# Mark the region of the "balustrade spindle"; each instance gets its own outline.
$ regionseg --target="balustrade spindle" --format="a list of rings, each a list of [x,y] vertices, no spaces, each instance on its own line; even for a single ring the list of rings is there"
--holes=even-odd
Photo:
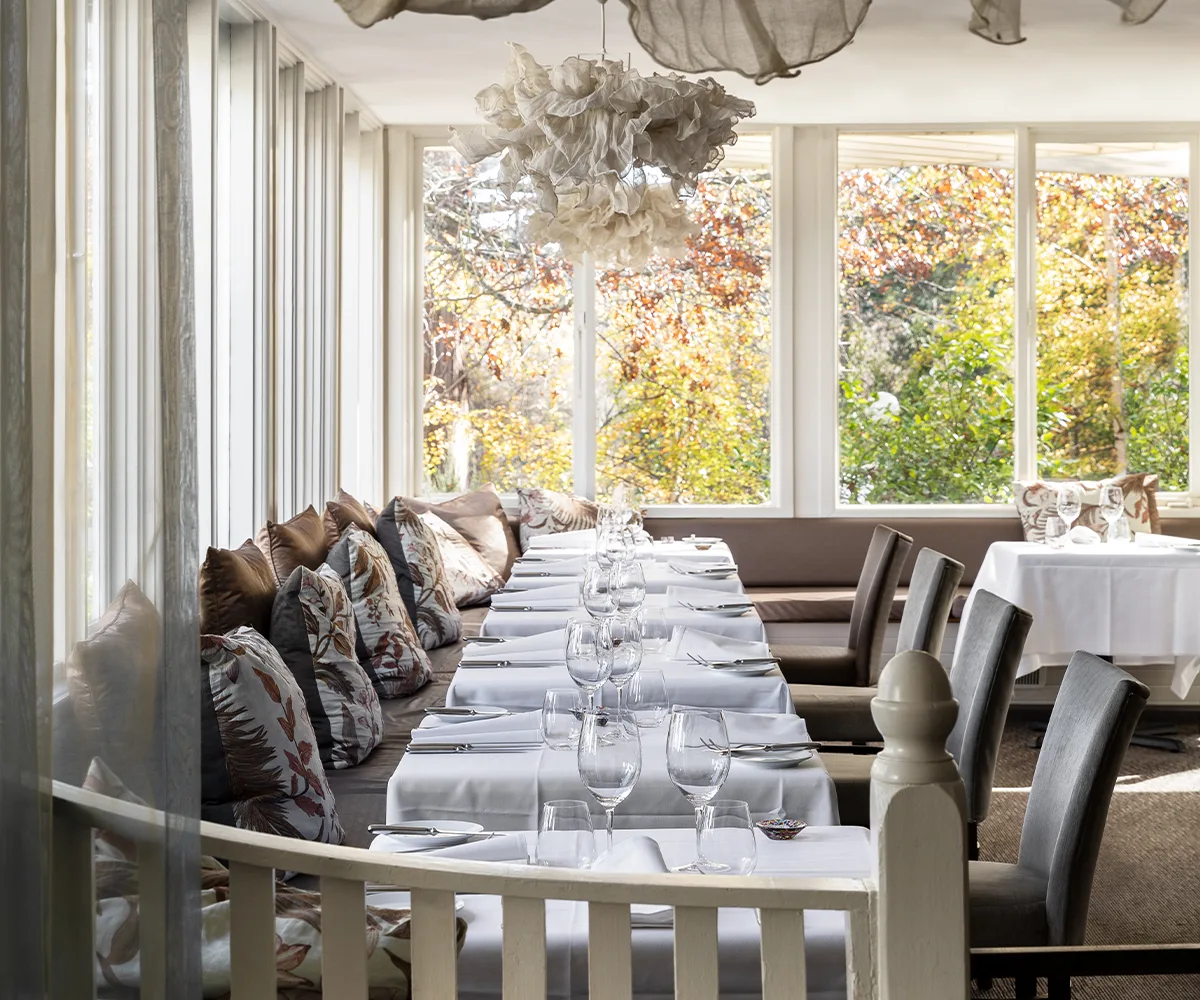
[[[763,909],[761,913],[761,953],[763,1000],[790,1000],[807,995],[804,937],[804,911],[792,910],[787,911]]]
[[[675,942],[674,961],[675,995],[678,1000],[718,1000],[717,910],[710,907],[675,907]]]
[[[502,987],[504,1000],[523,1000],[527,998],[544,997],[546,992],[546,940],[545,903],[542,899],[504,896],[502,900],[503,923]]]
[[[590,1000],[630,1000],[632,993],[631,926],[629,905],[591,902],[589,906],[589,940],[588,944]]]
[[[413,889],[411,893],[412,918],[411,937],[413,983],[412,988],[412,1000],[457,1000],[457,951],[455,929],[455,892],[436,890]]]
[[[368,994],[365,889],[363,882],[325,876],[321,878],[322,995],[348,1000],[366,1000]]]
[[[52,967],[52,997],[91,998],[94,994],[94,926],[95,900],[93,863],[94,849],[92,828],[57,817],[53,824],[53,849],[52,939],[55,957]]]
[[[254,1000],[271,994],[276,988],[274,870],[231,860],[229,867],[230,889],[230,949],[232,1000]]]

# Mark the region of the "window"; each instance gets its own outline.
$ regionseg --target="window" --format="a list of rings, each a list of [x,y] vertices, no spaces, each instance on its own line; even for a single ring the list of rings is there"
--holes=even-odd
[[[424,148],[424,489],[433,493],[470,489],[489,481],[504,493],[526,484],[607,497],[618,484],[629,484],[650,504],[765,505],[774,497],[772,454],[772,191],[770,135],[743,136],[718,168],[705,175],[689,206],[698,226],[686,256],[674,261],[654,259],[639,271],[570,265],[551,247],[532,246],[521,238],[522,222],[534,208],[532,193],[520,190],[509,200],[498,190],[495,164],[466,165],[451,149]]]
[[[1037,421],[1039,473],[1048,478],[1096,478],[1128,472],[1157,471],[1161,490],[1186,491],[1189,484],[1188,265],[1188,143],[1039,143],[1037,147]]]

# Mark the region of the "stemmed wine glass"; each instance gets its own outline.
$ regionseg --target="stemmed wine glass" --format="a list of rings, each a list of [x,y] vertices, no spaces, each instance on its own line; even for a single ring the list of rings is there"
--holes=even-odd
[[[587,695],[589,709],[595,709],[596,694],[609,678],[612,668],[611,642],[604,631],[603,624],[587,619],[572,618],[568,621],[565,660],[569,676]]]
[[[642,749],[638,727],[628,720],[602,710],[589,710],[584,713],[577,758],[579,775],[583,784],[605,810],[608,852],[612,852],[615,807],[628,797],[640,776],[642,765]]]
[[[1115,524],[1124,513],[1124,497],[1121,487],[1109,484],[1101,486],[1100,493],[1100,511],[1103,518],[1107,523],[1106,541],[1112,542],[1114,534],[1113,528]]]
[[[635,542],[632,532],[626,524],[617,524],[612,526],[606,538],[606,553],[610,562],[615,565],[632,561],[635,551]]]
[[[627,616],[618,616],[603,623],[602,628],[607,632],[612,662],[609,679],[617,691],[616,708],[619,717],[623,713],[623,690],[634,678],[640,669],[643,657],[642,640],[642,624],[637,613]]]
[[[1066,526],[1066,531],[1068,535],[1075,520],[1079,517],[1082,507],[1083,491],[1081,486],[1076,483],[1066,483],[1059,487],[1057,501],[1057,510],[1060,517]]]
[[[625,615],[639,611],[645,602],[647,588],[645,574],[640,562],[632,559],[613,565],[610,585],[616,592],[617,609],[618,614]]]
[[[617,593],[613,585],[613,576],[611,570],[597,561],[589,561],[585,569],[582,587],[582,602],[591,617],[597,621],[613,616],[618,610]]]
[[[720,709],[673,706],[668,730],[666,755],[668,773],[672,781],[694,807],[696,815],[696,858],[694,862],[677,870],[700,873],[724,870],[726,866],[707,861],[703,853],[702,835],[704,806],[716,797],[728,776],[730,764],[729,739],[723,714]]]

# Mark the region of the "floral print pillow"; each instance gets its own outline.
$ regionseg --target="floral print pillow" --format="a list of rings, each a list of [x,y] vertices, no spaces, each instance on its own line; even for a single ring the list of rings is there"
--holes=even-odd
[[[356,653],[381,698],[394,698],[411,694],[427,684],[432,676],[432,668],[401,597],[388,555],[376,538],[356,527],[349,527],[329,554],[328,564],[339,576],[352,603],[357,629]]]
[[[1101,515],[1099,489],[1105,485],[1117,485],[1123,490],[1125,515],[1132,533],[1143,532],[1158,533],[1160,529],[1156,495],[1158,474],[1141,473],[1125,475],[1099,481],[1019,481],[1013,483],[1014,502],[1022,523],[1025,540],[1042,543],[1045,539],[1045,524],[1048,517],[1057,515],[1058,488],[1068,482],[1076,482],[1084,491],[1080,515],[1075,523],[1093,529],[1103,540],[1107,535],[1107,523]]]
[[[462,622],[445,569],[437,538],[433,531],[402,498],[397,497],[387,504],[377,522],[376,529],[379,542],[387,552],[397,576],[406,573],[412,584],[413,606],[410,610],[420,640],[425,649],[437,648],[458,641],[462,634]]]
[[[272,645],[255,630],[243,627],[223,636],[201,636],[202,686],[202,818],[249,830],[338,845],[345,839],[317,747],[316,738],[302,691]]]
[[[374,686],[357,658],[354,612],[340,576],[326,563],[314,571],[302,566],[295,569],[276,595],[269,638],[303,691],[324,766],[343,769],[363,761],[381,741],[383,729],[382,712]]]
[[[450,587],[455,604],[461,608],[486,603],[490,596],[503,587],[503,579],[458,531],[433,512],[424,512],[419,515],[420,519],[434,534],[442,559],[445,576]]]
[[[517,491],[519,501],[520,543],[523,552],[527,550],[532,537],[539,535],[594,528],[598,520],[598,506],[594,502],[574,494],[566,494],[544,489],[519,489]]]

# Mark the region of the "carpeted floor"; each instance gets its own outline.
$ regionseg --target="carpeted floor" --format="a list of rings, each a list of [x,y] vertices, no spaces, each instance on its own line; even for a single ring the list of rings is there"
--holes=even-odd
[[[1125,759],[1111,808],[1091,896],[1087,944],[1174,943],[1200,942],[1200,741],[1195,723],[1179,729],[1187,737],[1188,749],[1181,755],[1131,746]],[[1038,751],[1026,746],[1033,735],[1024,725],[1010,723],[1004,735],[989,818],[980,828],[981,859],[1016,862],[1023,818]],[[1078,1000],[1197,1000],[1200,996],[1200,969],[1195,976],[1078,979],[1074,982],[1072,996]],[[972,994],[978,998],[1012,997],[1012,981],[997,981],[991,990]]]

